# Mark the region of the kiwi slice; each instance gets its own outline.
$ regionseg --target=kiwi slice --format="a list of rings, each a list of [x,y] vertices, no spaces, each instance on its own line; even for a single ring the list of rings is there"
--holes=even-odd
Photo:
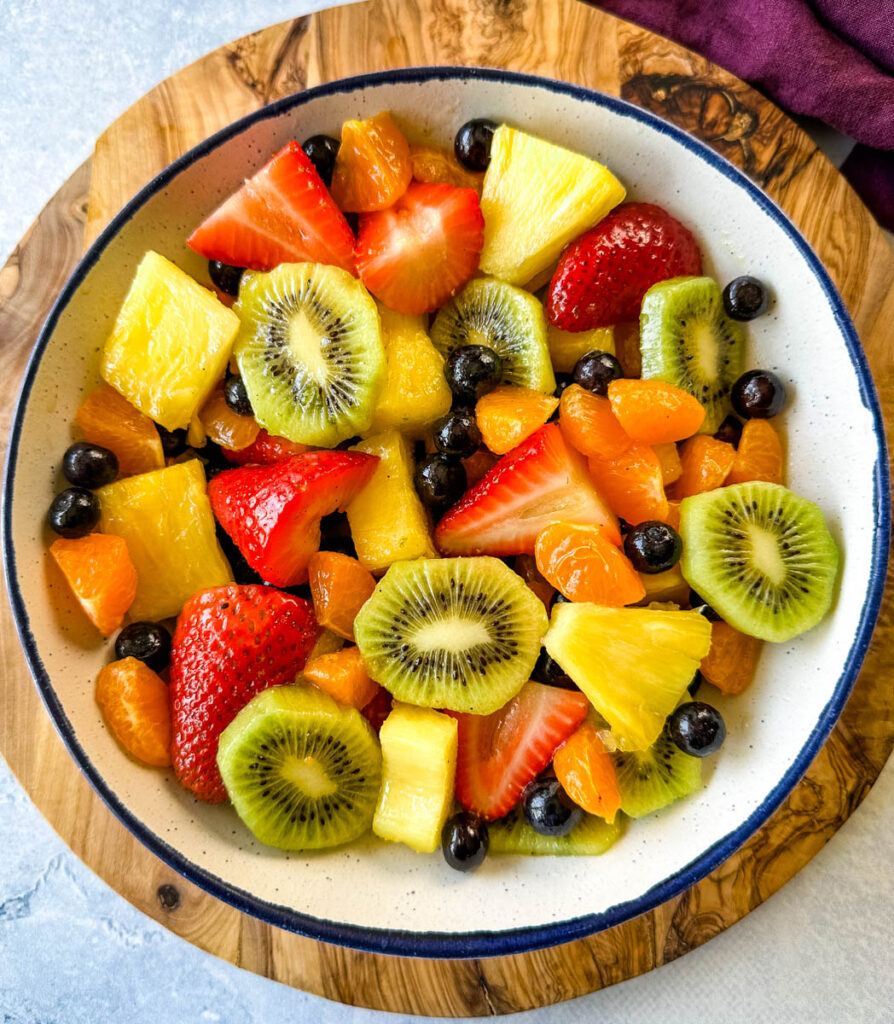
[[[556,385],[547,342],[547,325],[541,302],[533,295],[517,287],[492,278],[480,278],[473,280],[438,313],[431,326],[430,337],[438,351],[446,358],[455,348],[468,345],[485,345],[496,351],[503,361],[502,382],[551,394]]]
[[[486,715],[500,709],[530,678],[548,622],[542,601],[500,560],[490,556],[400,561],[390,567],[354,621],[355,639],[371,676],[399,700],[413,705]]]
[[[371,827],[381,780],[381,750],[371,726],[356,709],[341,706],[323,692],[304,684],[269,688],[250,701],[220,735],[217,762],[227,791],[240,818],[261,842],[284,850],[313,849],[335,846],[357,838]]]
[[[700,432],[713,434],[731,409],[729,390],[744,370],[744,334],[741,326],[725,315],[720,287],[709,277],[681,277],[660,282],[648,290],[643,299],[640,320],[640,345],[642,360],[642,377],[661,380],[682,388],[696,397],[706,407],[706,416]]]
[[[640,751],[616,751],[611,754],[615,767],[622,811],[633,818],[643,817],[699,789],[702,783],[702,763],[700,759],[684,753],[672,742],[665,728],[651,748]]]
[[[688,584],[726,621],[741,632],[769,641],[786,641],[814,627],[831,607],[839,560],[839,552],[818,506],[780,485],[763,482],[748,482],[706,492],[681,501],[680,532],[685,545],[680,565]]]
[[[361,283],[344,270],[331,266],[303,263],[281,265],[269,273],[245,273],[234,309],[242,321],[235,345],[236,359],[257,420],[268,432],[302,444],[330,447],[369,429],[377,397],[385,381],[386,365],[377,307]]]
[[[564,836],[552,837],[541,835],[528,825],[521,810],[519,806],[504,817],[488,823],[489,854],[556,855],[599,855],[605,853],[620,837],[623,831],[622,818],[617,815],[612,825],[594,815],[584,814],[573,830]]]

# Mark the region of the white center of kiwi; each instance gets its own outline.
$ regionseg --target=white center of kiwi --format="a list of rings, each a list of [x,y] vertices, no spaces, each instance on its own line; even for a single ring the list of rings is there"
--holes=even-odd
[[[704,379],[711,381],[716,381],[719,375],[720,369],[718,362],[720,353],[712,322],[697,319],[692,325],[690,341],[695,351],[697,363]]]
[[[308,375],[320,386],[325,386],[329,379],[329,365],[323,354],[323,348],[327,339],[313,323],[303,308],[299,308],[290,316],[287,332],[288,348],[295,362],[304,366]]]
[[[484,622],[457,614],[448,613],[433,621],[423,623],[412,635],[412,643],[420,652],[435,651],[441,649],[452,652],[464,652],[480,644],[485,645],[490,643],[492,638]]]
[[[314,799],[331,795],[339,790],[337,782],[332,780],[325,770],[315,758],[307,757],[300,759],[294,756],[287,756],[283,758],[279,771],[282,777],[293,784],[309,798]]]
[[[778,586],[784,582],[786,575],[786,565],[779,548],[777,535],[764,528],[753,523],[749,523],[746,528],[751,550],[751,559],[754,567],[773,584]]]

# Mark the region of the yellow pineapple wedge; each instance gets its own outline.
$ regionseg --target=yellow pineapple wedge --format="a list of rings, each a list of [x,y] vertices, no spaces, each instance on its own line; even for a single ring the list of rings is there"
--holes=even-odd
[[[207,495],[204,468],[198,459],[116,481],[96,491],[101,507],[100,530],[124,538],[138,576],[137,593],[130,610],[131,620],[157,620],[178,614],[186,600],[196,591],[233,582],[230,567],[217,541],[213,515]]]
[[[554,606],[550,627],[543,641],[548,653],[583,691],[598,712],[606,719],[621,750],[643,750],[651,746],[661,733],[666,717],[673,711],[711,645],[711,623],[695,611],[668,611],[643,608],[614,609],[587,603],[561,603]]]
[[[433,852],[440,844],[441,832],[453,803],[457,748],[457,720],[435,710],[397,703],[380,729],[383,765],[381,790],[372,826],[373,833],[384,839],[404,843],[417,852]]]
[[[502,123],[493,136],[490,161],[484,179],[480,205],[485,221],[484,242],[480,263],[480,271],[513,284],[524,285],[551,266],[565,246],[578,235],[595,224],[624,199],[627,191],[607,168],[595,161]]]
[[[410,442],[394,429],[366,439],[351,449],[378,456],[380,460],[369,483],[347,508],[347,516],[358,559],[364,567],[373,572],[382,572],[395,561],[438,556],[431,538],[428,519],[416,492],[413,481],[413,461]]]
[[[599,328],[578,332],[563,331],[548,323],[547,341],[553,369],[557,372],[571,373],[580,357],[592,350],[602,351],[615,355],[614,327]]]
[[[425,319],[420,316],[409,316],[397,313],[378,303],[387,367],[386,380],[375,407],[369,433],[373,434],[392,429],[417,437],[437,419],[449,412],[452,395],[443,374],[443,358],[434,347],[425,330]]]
[[[104,349],[101,364],[102,377],[139,410],[169,430],[187,427],[224,373],[239,326],[239,317],[179,268],[151,249],[143,257]]]

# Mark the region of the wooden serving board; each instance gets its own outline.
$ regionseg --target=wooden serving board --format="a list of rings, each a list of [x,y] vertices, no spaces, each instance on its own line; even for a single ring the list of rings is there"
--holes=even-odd
[[[290,92],[344,76],[407,65],[448,64],[499,66],[567,80],[627,98],[680,125],[738,164],[787,211],[820,255],[847,303],[869,358],[888,423],[894,423],[894,258],[876,224],[843,179],[804,133],[775,106],[728,73],[670,42],[573,0],[373,0],[280,24],[227,45],[161,83],[121,116],[97,141],[93,155],[55,195],[0,273],[0,436],[5,444],[18,384],[30,349],[51,303],[84,248],[127,200],[166,164],[228,122]],[[101,803],[66,752],[31,682],[5,601],[0,616],[1,702],[0,749],[24,787],[67,844],[102,878],[134,905],[192,943],[245,968],[336,1001],[393,1011],[450,1016],[503,1014],[565,1000],[640,974],[686,953],[734,923],[783,885],[823,846],[866,795],[894,745],[894,600],[889,586],[877,630],[857,686],[830,740],[785,804],[739,852],[686,894],[626,924],[574,943],[534,953],[489,960],[438,961],[365,954],[314,942],[247,917],[182,879],[141,845]]]

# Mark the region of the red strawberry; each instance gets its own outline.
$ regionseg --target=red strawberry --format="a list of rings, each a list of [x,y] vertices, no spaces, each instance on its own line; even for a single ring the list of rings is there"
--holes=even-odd
[[[523,789],[551,762],[554,752],[578,727],[587,715],[589,704],[584,694],[529,681],[514,699],[492,715],[454,714],[458,721],[458,747],[456,777],[456,795],[462,806],[479,814],[487,820],[493,820],[506,814],[519,802]]]
[[[700,275],[702,266],[701,253],[691,232],[659,206],[643,203],[629,203],[617,207],[594,227],[571,242],[561,255],[547,293],[546,310],[550,323],[563,330],[582,331],[638,319],[643,295],[654,283],[677,276]]]
[[[261,465],[271,464],[282,461],[293,455],[303,453],[308,450],[308,446],[275,435],[271,435],[265,430],[261,428],[255,441],[247,447],[237,451],[221,448],[221,452],[228,461],[240,465],[250,464]]]
[[[377,733],[392,710],[393,704],[393,699],[390,693],[383,687],[379,687],[376,694],[363,708],[361,713],[370,723]]]
[[[477,269],[483,241],[484,222],[476,190],[442,184],[412,183],[394,205],[385,210],[360,215],[355,267],[366,287],[388,307],[402,314],[417,315],[435,310],[456,294]]]
[[[292,456],[284,461],[269,465],[247,466],[225,471],[209,481],[208,492],[215,516],[234,542],[250,566],[266,581],[276,586],[288,586],[306,582],[308,561],[320,544],[319,518],[347,506],[371,478],[379,457],[357,452],[339,451],[314,451]]]
[[[617,520],[593,487],[585,460],[566,444],[558,425],[548,423],[499,460],[440,521],[435,533],[436,546],[445,555],[507,555],[533,554],[536,537],[544,528],[559,519],[579,524],[605,525],[614,544],[621,541]]]
[[[207,217],[188,239],[189,246],[204,257],[234,266],[265,271],[285,262],[315,262],[335,265],[353,273],[353,233],[312,164],[297,142],[290,142],[236,192]]]
[[[216,762],[219,735],[253,696],[272,686],[291,684],[302,667],[322,630],[315,619],[311,603],[262,585],[232,585],[204,590],[192,596],[179,615],[172,645],[170,683],[173,734],[171,755],[177,779],[201,799],[215,804],[228,798]]]

